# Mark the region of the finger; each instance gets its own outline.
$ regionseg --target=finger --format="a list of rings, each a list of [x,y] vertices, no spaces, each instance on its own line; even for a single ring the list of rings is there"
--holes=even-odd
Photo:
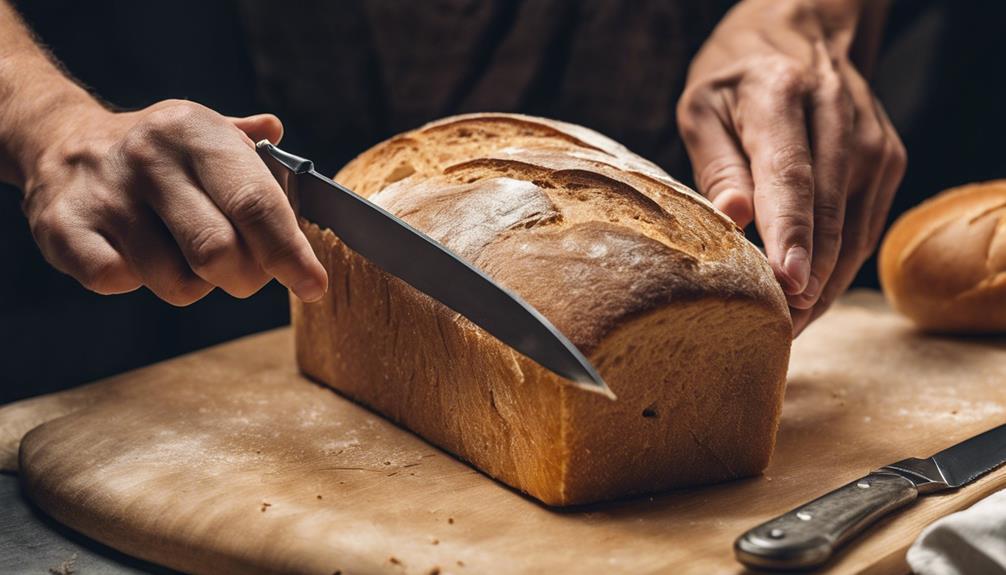
[[[811,95],[811,141],[813,158],[814,186],[813,208],[814,212],[813,253],[810,278],[803,292],[788,298],[791,306],[800,309],[807,309],[814,306],[823,288],[828,282],[837,262],[842,243],[842,231],[845,218],[849,168],[849,149],[851,142],[853,119],[853,105],[847,91],[824,46],[822,42],[816,46],[819,83]]]
[[[44,257],[56,269],[73,277],[89,290],[102,294],[114,294],[132,291],[140,287],[141,283],[115,245],[106,235],[102,234],[92,222],[92,215],[82,203],[63,201],[59,198],[77,197],[72,184],[70,189],[61,191],[43,210],[26,209],[32,234]]]
[[[750,224],[753,217],[753,187],[748,160],[739,146],[729,125],[725,120],[730,114],[724,110],[718,110],[716,102],[723,102],[704,92],[694,91],[684,95],[679,103],[678,125],[690,159],[697,184],[701,192],[742,228]]]
[[[830,305],[850,287],[862,265],[874,250],[896,189],[904,172],[905,163],[903,147],[881,106],[870,93],[865,81],[854,71],[847,76],[854,91],[863,95],[856,103],[857,125],[853,185],[859,189],[852,193],[842,241],[844,246],[832,278],[825,286],[821,297],[805,322],[814,321],[829,309]]]
[[[869,243],[870,223],[881,188],[881,184],[889,159],[889,147],[883,123],[878,114],[878,109],[867,82],[851,67],[845,75],[854,96],[855,126],[852,146],[854,153],[851,169],[852,177],[850,184],[852,200],[856,207],[852,208],[846,219],[849,225],[855,228],[857,233],[843,235],[846,248],[842,251],[857,255],[868,249]]]
[[[246,117],[227,117],[231,122],[243,132],[245,133],[252,142],[257,142],[264,139],[274,144],[278,144],[282,138],[284,133],[284,128],[279,118],[271,114],[259,114]]]
[[[141,186],[149,205],[164,223],[179,247],[190,268],[200,277],[209,283],[220,287],[232,296],[244,298],[256,293],[270,278],[259,266],[229,221],[206,194],[192,183],[183,169],[171,170],[159,170],[148,177],[149,181]]]
[[[313,301],[321,298],[327,288],[327,274],[301,230],[287,198],[272,174],[254,151],[254,147],[236,140],[231,142],[215,141],[190,156],[197,182],[232,223],[262,269],[289,288],[302,300]]]
[[[904,147],[878,101],[874,109],[879,126],[884,135],[883,149],[865,193],[855,195],[853,210],[857,213],[847,233],[847,243],[859,242],[856,248],[843,253],[831,280],[825,289],[820,301],[815,305],[807,322],[814,321],[829,309],[830,305],[850,287],[862,265],[874,251],[888,213],[893,196],[903,176],[906,165]]]
[[[884,176],[880,184],[878,196],[870,213],[868,240],[872,252],[878,243],[887,220],[894,197],[907,168],[907,153],[902,142],[880,102],[876,101],[875,107],[878,119],[885,133],[889,149],[890,160],[884,170]]]
[[[843,242],[847,247],[841,254],[829,281],[823,288],[818,300],[805,318],[801,329],[821,316],[851,285],[863,263],[869,255],[870,251],[863,248],[861,243],[865,236],[864,232],[870,220],[870,211],[875,203],[879,189],[884,179],[883,166],[886,162],[881,161],[881,169],[873,173],[873,179],[868,183],[865,191],[854,195],[849,206],[850,215],[843,233]]]
[[[150,210],[143,206],[135,206],[130,209],[133,219],[125,229],[110,230],[110,235],[118,236],[123,255],[139,278],[158,298],[177,306],[186,306],[200,299],[212,290],[213,286],[197,276],[190,268],[179,249],[164,226]]]
[[[813,244],[814,177],[808,140],[804,110],[804,87],[796,75],[781,73],[775,75],[775,83],[769,86],[759,82],[743,88],[739,98],[739,113],[742,119],[741,142],[750,159],[754,186],[754,206],[755,222],[763,239],[767,257],[784,291],[790,295],[803,293],[809,279]]]
[[[850,253],[841,257],[836,265],[835,269],[829,282],[824,288],[817,302],[813,308],[802,311],[810,312],[800,327],[801,330],[824,314],[838,298],[848,290],[865,260],[865,257]],[[849,235],[858,233],[858,230],[852,230]]]
[[[50,237],[40,246],[47,260],[57,269],[75,278],[86,288],[94,292],[105,295],[119,294],[134,291],[142,285],[141,280],[134,274],[126,260],[103,235],[93,230],[84,228],[64,229],[57,237]]]

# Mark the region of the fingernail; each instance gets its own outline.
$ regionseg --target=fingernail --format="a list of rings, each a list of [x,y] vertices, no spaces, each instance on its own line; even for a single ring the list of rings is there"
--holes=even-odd
[[[306,302],[313,302],[319,300],[324,294],[324,288],[320,283],[313,279],[307,279],[302,281],[293,287],[293,291],[297,297]]]
[[[798,294],[804,291],[807,285],[810,274],[810,266],[809,255],[806,249],[800,246],[796,246],[789,249],[786,254],[783,264],[784,272],[791,284],[785,291],[791,295]]]

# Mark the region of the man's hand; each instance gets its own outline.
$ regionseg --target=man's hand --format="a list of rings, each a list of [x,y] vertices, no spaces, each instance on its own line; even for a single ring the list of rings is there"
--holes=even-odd
[[[766,255],[788,298],[797,334],[847,289],[861,265],[877,245],[893,196],[906,168],[906,152],[889,119],[849,57],[860,14],[859,1],[747,0],[727,14],[691,64],[686,88],[678,106],[678,123],[692,163],[698,186],[716,205],[744,228],[753,221],[764,241]]]
[[[283,129],[278,119],[270,115],[232,119],[188,101],[166,101],[137,112],[113,113],[96,106],[67,111],[47,144],[28,166],[21,166],[25,176],[24,209],[36,241],[49,262],[95,292],[107,294],[127,292],[144,285],[162,299],[180,307],[200,299],[216,286],[237,297],[248,297],[274,277],[307,301],[319,299],[327,287],[327,275],[300,230],[283,190],[256,153],[253,139],[279,140]]]
[[[5,0],[0,0],[0,179],[24,189],[23,207],[36,241],[49,262],[96,292],[110,294],[130,291],[145,285],[161,298],[175,305],[190,305],[217,286],[238,297],[249,296],[274,277],[308,302],[320,298],[327,287],[327,276],[298,225],[284,193],[255,150],[254,139],[280,140],[283,125],[272,115],[230,118],[188,101],[166,101],[137,112],[111,113],[62,73],[32,39],[31,35]]]

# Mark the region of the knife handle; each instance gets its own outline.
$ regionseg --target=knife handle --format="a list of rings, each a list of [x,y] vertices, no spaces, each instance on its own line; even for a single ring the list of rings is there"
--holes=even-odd
[[[838,547],[885,515],[914,501],[918,495],[918,489],[912,481],[892,472],[876,471],[863,478],[850,483],[787,513],[751,529],[736,540],[734,548],[737,559],[746,566],[764,569],[803,569],[817,566],[827,561]]]

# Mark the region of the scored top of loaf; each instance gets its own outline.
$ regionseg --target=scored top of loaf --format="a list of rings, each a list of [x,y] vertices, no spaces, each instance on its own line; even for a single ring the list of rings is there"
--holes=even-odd
[[[708,201],[652,164],[598,133],[576,125],[516,114],[471,114],[437,121],[380,143],[347,164],[335,179],[410,223],[477,266],[501,285],[518,293],[557,326],[582,351],[589,355],[610,331],[637,316],[675,302],[707,298],[755,301],[789,317],[784,297],[764,257],[726,216],[714,208]]]

